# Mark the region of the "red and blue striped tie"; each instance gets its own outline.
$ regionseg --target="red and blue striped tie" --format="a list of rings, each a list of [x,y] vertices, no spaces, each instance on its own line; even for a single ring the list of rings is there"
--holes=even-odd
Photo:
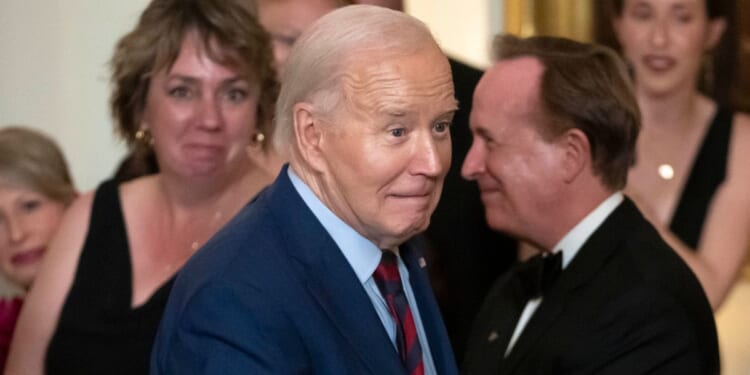
[[[392,251],[383,251],[380,263],[373,274],[373,278],[387,303],[389,311],[396,324],[396,341],[399,354],[408,374],[413,375],[424,375],[424,368],[421,347],[418,338],[415,323],[407,300],[403,290],[399,272],[397,256]]]

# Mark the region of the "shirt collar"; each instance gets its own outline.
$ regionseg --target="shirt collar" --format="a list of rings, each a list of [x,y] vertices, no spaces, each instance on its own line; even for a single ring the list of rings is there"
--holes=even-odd
[[[382,252],[375,244],[361,235],[332,212],[295,173],[292,168],[287,168],[288,174],[293,186],[302,199],[337,245],[359,279],[360,283],[364,283],[369,278],[379,264]]]
[[[563,269],[569,264],[586,241],[593,233],[620,204],[624,199],[623,194],[618,191],[611,195],[592,211],[562,238],[553,249],[553,251],[563,251],[563,261],[562,265]]]

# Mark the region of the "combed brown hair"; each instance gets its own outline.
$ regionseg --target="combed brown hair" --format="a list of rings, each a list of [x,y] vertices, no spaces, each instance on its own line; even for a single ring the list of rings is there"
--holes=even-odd
[[[42,133],[21,126],[8,126],[0,129],[0,185],[11,186],[36,191],[52,200],[68,205],[76,194],[63,154],[54,141]]]
[[[511,35],[500,35],[495,38],[493,47],[495,60],[504,60],[527,56],[537,58],[545,68],[541,78],[540,98],[542,127],[539,131],[542,136],[549,140],[575,127],[585,133],[590,143],[593,171],[609,189],[618,190],[625,186],[629,167],[635,163],[635,146],[640,127],[640,113],[624,63],[612,49],[603,46],[578,42],[563,38],[539,36],[522,39]]]
[[[183,40],[189,32],[196,32],[203,43],[203,47],[211,59],[221,64],[234,67],[246,74],[248,79],[259,83],[260,93],[257,127],[268,136],[272,134],[271,123],[278,87],[272,65],[273,58],[269,37],[257,21],[255,3],[251,0],[153,0],[143,12],[135,29],[118,41],[111,63],[113,90],[111,96],[111,110],[116,123],[116,129],[132,150],[142,144],[134,138],[139,128],[145,105],[150,80],[153,74],[162,69],[169,69],[178,57]]]

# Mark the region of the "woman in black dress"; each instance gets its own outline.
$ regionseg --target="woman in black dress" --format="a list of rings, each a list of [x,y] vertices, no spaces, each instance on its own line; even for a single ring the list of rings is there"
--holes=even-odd
[[[636,95],[642,115],[642,129],[637,146],[637,162],[629,174],[626,191],[659,229],[663,237],[686,260],[698,277],[714,309],[721,304],[737,277],[749,244],[747,235],[750,224],[750,171],[745,165],[750,158],[750,117],[718,106],[716,102],[698,90],[702,62],[722,38],[726,25],[725,9],[719,0],[616,0],[613,26],[624,55],[633,68]]]
[[[145,155],[153,151],[160,172],[119,184],[113,181],[103,182],[96,191],[83,195],[72,204],[53,243],[20,317],[7,368],[9,374],[147,374],[151,347],[175,274],[188,258],[275,177],[267,168],[275,159],[269,143],[272,129],[270,120],[277,91],[268,36],[257,23],[249,0],[153,0],[145,10],[134,30],[119,41],[112,59],[112,108],[118,133],[124,137],[134,154]]]

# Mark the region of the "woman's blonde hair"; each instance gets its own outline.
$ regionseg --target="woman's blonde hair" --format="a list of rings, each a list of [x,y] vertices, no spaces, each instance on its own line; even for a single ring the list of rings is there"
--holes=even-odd
[[[10,126],[0,128],[0,185],[19,187],[35,191],[53,200],[67,205],[72,201],[76,194],[63,153],[52,139],[41,133],[21,126]]]

